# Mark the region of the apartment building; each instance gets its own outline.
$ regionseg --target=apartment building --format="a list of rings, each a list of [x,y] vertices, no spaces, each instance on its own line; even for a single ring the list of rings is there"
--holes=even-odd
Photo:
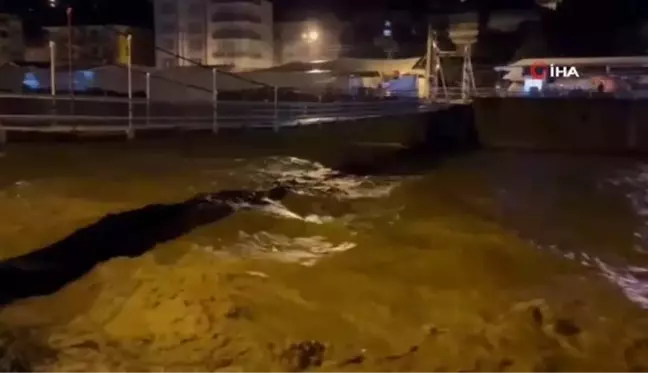
[[[195,62],[206,65],[226,65],[237,71],[243,71],[271,67],[274,61],[273,18],[272,4],[266,0],[154,0],[155,36],[156,50],[156,65],[160,67],[181,66],[191,65]]]
[[[24,59],[25,49],[22,21],[19,17],[9,14],[0,14],[0,58],[1,62],[14,61],[21,61]]]
[[[75,25],[71,27],[59,26],[43,27],[47,34],[46,39],[55,43],[57,64],[62,65],[68,65],[70,61],[76,66],[94,66],[110,64],[126,64],[128,60],[127,35],[131,34],[132,58],[132,64],[149,66],[154,64],[154,53],[153,34],[148,30],[134,27],[119,25]]]

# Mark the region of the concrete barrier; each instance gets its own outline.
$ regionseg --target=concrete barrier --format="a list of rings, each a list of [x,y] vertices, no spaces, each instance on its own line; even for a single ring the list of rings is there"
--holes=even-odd
[[[648,153],[648,100],[624,100],[605,97],[595,98],[478,98],[473,103],[476,126],[481,144],[487,148],[501,148],[525,150],[614,153]]]

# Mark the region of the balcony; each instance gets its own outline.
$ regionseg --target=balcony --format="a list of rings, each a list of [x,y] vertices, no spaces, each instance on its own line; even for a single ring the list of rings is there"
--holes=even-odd
[[[261,4],[261,0],[211,0],[212,4],[224,4],[243,3],[247,3],[256,5],[260,5]]]
[[[260,34],[252,30],[242,29],[220,29],[212,32],[212,39],[242,39],[263,40]]]
[[[261,59],[262,57],[263,56],[259,53],[251,52],[213,52],[212,55],[213,58],[246,58]]]
[[[212,14],[211,22],[248,22],[260,24],[262,22],[260,17],[255,15],[239,13],[219,13]]]

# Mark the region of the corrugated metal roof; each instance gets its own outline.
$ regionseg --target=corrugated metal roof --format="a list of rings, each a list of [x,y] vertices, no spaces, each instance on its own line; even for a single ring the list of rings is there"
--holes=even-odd
[[[369,59],[341,58],[334,60],[330,60],[310,62],[295,62],[257,71],[262,72],[304,72],[315,69],[320,70],[329,70],[336,73],[343,73],[350,74],[368,72],[391,73],[397,69],[401,74],[409,73],[414,69],[416,64],[420,59],[420,57],[396,59]]]
[[[525,67],[537,62],[544,62],[549,64],[564,65],[575,65],[579,66],[588,65],[644,65],[648,66],[648,56],[628,56],[626,57],[598,57],[576,58],[542,58],[544,57],[523,59],[508,65],[510,67]]]

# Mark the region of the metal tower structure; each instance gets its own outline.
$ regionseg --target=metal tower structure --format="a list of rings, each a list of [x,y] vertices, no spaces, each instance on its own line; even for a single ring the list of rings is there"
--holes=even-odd
[[[435,34],[429,26],[428,28],[428,37],[425,69],[426,87],[426,98],[432,101],[438,100],[439,92],[440,87],[442,90],[444,100],[449,100],[448,90],[441,60],[441,56],[445,53],[440,50]]]
[[[428,46],[426,56],[425,73],[427,85],[426,98],[432,101],[442,100],[447,101],[451,100],[448,90],[446,77],[443,69],[442,60],[443,57],[462,57],[461,87],[460,88],[461,100],[465,102],[470,100],[472,96],[476,91],[476,86],[471,57],[471,44],[464,44],[459,50],[449,51],[441,50],[435,34],[430,27],[428,37]],[[439,97],[441,93],[443,96]]]
[[[476,91],[476,86],[473,69],[471,58],[471,44],[466,44],[463,48],[463,61],[462,74],[461,95],[462,101],[467,102],[471,97]]]

